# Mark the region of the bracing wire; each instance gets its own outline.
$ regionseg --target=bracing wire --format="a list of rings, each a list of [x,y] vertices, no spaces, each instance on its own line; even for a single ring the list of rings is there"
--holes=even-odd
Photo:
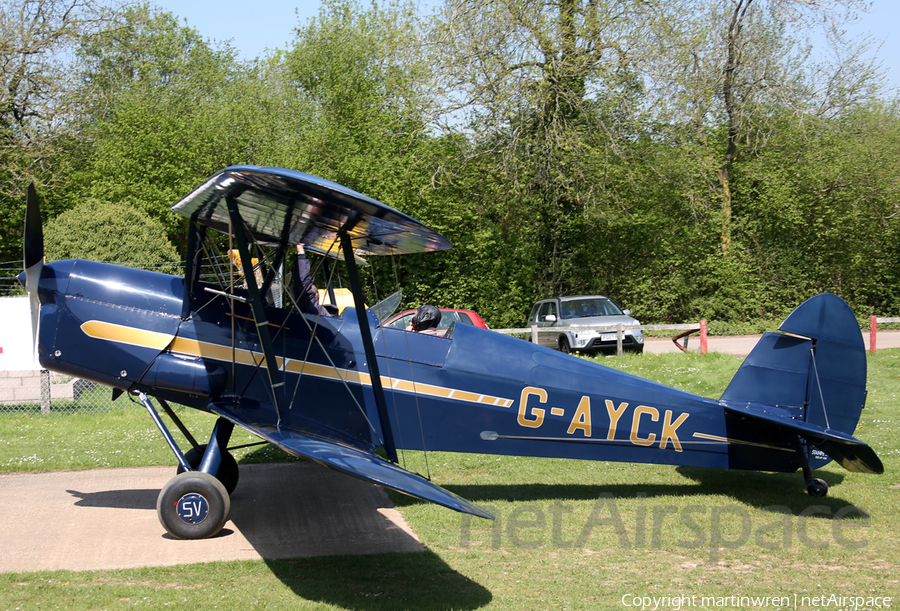
[[[373,433],[377,436],[378,432],[366,413],[365,410],[351,390],[347,381],[343,376],[316,333],[322,313],[317,314],[314,325],[310,326],[309,321],[302,313],[291,291],[284,291],[291,303],[291,311],[297,311],[310,333],[333,369]],[[312,345],[312,340],[307,347],[307,351],[301,366],[301,370],[299,374],[293,391],[290,406],[295,401]],[[321,267],[321,261],[310,275],[310,284]],[[329,282],[333,280],[336,270],[336,266],[331,266]],[[384,446],[384,440],[379,437],[379,442]],[[287,364],[287,359],[284,359],[284,368]]]
[[[810,347],[810,350],[814,374],[817,388],[819,393],[823,414],[825,418],[826,428],[830,429],[830,426],[827,411],[817,368],[814,347]]]

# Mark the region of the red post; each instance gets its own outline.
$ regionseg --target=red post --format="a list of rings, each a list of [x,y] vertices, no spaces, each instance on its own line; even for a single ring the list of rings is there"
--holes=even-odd
[[[873,353],[876,351],[877,319],[876,316],[870,316],[870,352]]]
[[[707,354],[707,320],[700,320],[700,348],[701,354]]]

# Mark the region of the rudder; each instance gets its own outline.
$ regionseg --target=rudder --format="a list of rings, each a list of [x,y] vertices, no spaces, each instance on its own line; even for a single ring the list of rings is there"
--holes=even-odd
[[[834,430],[853,436],[866,398],[866,357],[864,344],[858,323],[849,306],[836,295],[825,293],[811,298],[796,308],[778,328],[784,333],[766,333],[741,366],[720,400],[726,407],[743,409],[802,421],[827,430]],[[810,466],[814,469],[827,463],[831,459],[823,452],[814,450],[809,457]]]

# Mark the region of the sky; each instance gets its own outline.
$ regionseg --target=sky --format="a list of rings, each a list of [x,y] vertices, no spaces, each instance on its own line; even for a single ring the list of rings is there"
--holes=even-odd
[[[317,0],[210,0],[155,0],[156,5],[187,21],[187,25],[197,30],[204,38],[217,41],[230,40],[244,59],[252,59],[264,54],[266,49],[286,48],[288,42],[294,39],[294,31],[298,26],[317,14],[321,3]]]
[[[286,48],[294,36],[294,31],[298,26],[317,14],[320,4],[319,0],[257,0],[249,2],[245,0],[155,0],[157,5],[187,21],[187,25],[199,31],[202,36],[210,40],[221,41],[230,40],[244,59],[252,59],[264,54],[266,49]],[[871,34],[873,38],[883,44],[878,54],[879,58],[883,60],[889,82],[896,88],[900,88],[900,36],[891,37],[892,32],[900,25],[900,0],[874,0],[870,11],[866,14],[861,14],[859,22],[848,30],[854,35]]]

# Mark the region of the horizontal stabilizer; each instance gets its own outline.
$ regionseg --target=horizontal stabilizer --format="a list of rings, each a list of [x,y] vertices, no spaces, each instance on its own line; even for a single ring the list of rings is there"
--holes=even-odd
[[[421,476],[407,471],[368,452],[329,440],[317,438],[292,430],[279,430],[273,426],[246,423],[237,418],[231,410],[212,403],[209,408],[214,412],[236,423],[292,455],[307,458],[325,466],[423,500],[431,502],[461,512],[493,520],[492,515],[459,496],[432,483]]]
[[[726,413],[745,418],[765,427],[795,434],[806,440],[813,447],[822,451],[846,469],[853,472],[880,474],[884,472],[883,464],[870,446],[848,434],[834,429],[827,429],[811,423],[765,412],[762,406],[747,405],[743,407],[724,406]]]

